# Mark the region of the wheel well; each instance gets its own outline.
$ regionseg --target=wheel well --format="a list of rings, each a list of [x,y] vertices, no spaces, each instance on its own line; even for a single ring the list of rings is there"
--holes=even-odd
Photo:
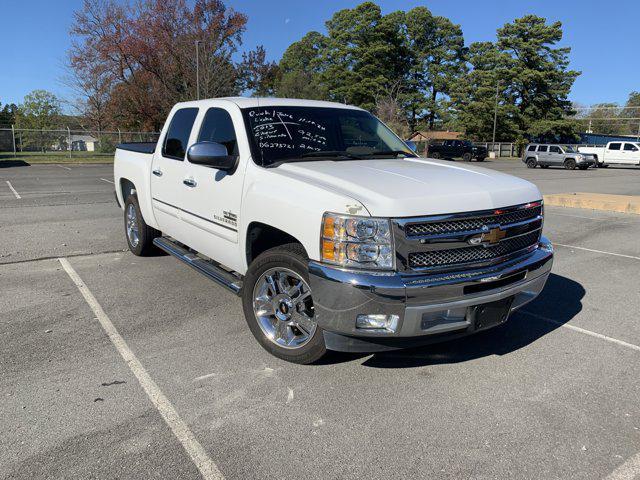
[[[279,229],[269,225],[258,222],[253,222],[248,226],[247,235],[246,248],[247,266],[260,254],[269,249],[282,245],[290,243],[297,243],[302,245],[301,242],[291,235]]]
[[[538,160],[534,157],[527,157],[526,161],[532,160],[536,161]]]
[[[134,194],[136,193],[136,189],[134,184],[130,181],[128,179],[122,178],[120,181],[120,189],[122,196],[123,202],[126,202],[126,200],[130,194]]]

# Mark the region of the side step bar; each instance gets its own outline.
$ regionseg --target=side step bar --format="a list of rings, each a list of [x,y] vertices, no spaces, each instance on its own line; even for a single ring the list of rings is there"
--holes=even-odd
[[[166,237],[158,237],[153,240],[153,244],[162,250],[180,260],[215,282],[237,294],[239,294],[242,287],[242,280],[235,275],[225,270],[211,261],[206,260],[194,253],[188,250],[176,242]]]

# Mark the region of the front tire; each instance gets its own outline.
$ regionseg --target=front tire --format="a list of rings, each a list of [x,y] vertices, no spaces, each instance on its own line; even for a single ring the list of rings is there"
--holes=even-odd
[[[316,362],[326,354],[327,350],[325,345],[323,332],[315,320],[312,292],[309,286],[308,259],[301,244],[291,243],[268,250],[257,257],[250,265],[243,284],[242,299],[245,318],[253,335],[263,348],[275,356],[292,363],[307,364]]]
[[[526,164],[528,168],[532,169],[536,168],[537,164],[537,161],[533,158],[529,158],[528,160],[527,158]]]
[[[570,170],[575,170],[576,166],[576,162],[575,160],[570,158],[571,159],[567,159],[564,161],[564,165],[565,169]]]
[[[155,250],[153,243],[153,239],[161,235],[161,232],[147,225],[142,215],[136,195],[129,195],[125,202],[124,214],[125,234],[130,251],[137,256],[146,256],[152,254]]]
[[[462,160],[466,162],[470,162],[472,159],[472,154],[470,153],[464,153],[462,157]]]

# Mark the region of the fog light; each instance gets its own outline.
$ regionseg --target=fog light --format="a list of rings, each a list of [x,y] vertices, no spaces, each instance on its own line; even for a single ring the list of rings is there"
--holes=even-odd
[[[356,329],[363,329],[375,331],[389,332],[391,333],[395,332],[398,326],[399,316],[397,315],[371,314],[367,315],[362,314],[357,316],[356,321]]]

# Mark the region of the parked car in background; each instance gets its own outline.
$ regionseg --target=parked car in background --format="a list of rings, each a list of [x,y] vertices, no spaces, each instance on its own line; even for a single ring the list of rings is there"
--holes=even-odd
[[[588,154],[593,155],[599,167],[606,167],[611,164],[632,165],[640,165],[640,142],[628,142],[617,141],[610,142],[604,147],[579,147],[579,152],[583,154]]]
[[[446,158],[460,158],[465,161],[470,161],[474,159],[478,161],[483,161],[487,156],[487,150],[485,147],[474,145],[469,141],[457,140],[446,140],[441,144],[437,144],[429,145],[428,150],[428,156],[435,159]]]
[[[590,154],[577,152],[573,147],[569,146],[553,144],[529,144],[525,150],[522,159],[529,169],[538,166],[542,168],[547,168],[551,166],[562,166],[566,169],[572,170],[577,169],[585,170],[591,166],[596,166],[596,161],[594,156]]]
[[[290,362],[309,363],[319,359],[328,350],[370,352],[415,346],[471,334],[502,324],[512,312],[535,298],[542,290],[552,267],[553,247],[542,235],[543,217],[542,195],[535,185],[517,177],[475,167],[453,167],[447,163],[420,158],[376,117],[359,108],[336,103],[288,99],[226,98],[179,103],[172,109],[157,144],[120,144],[115,153],[114,176],[117,201],[123,210],[126,239],[134,255],[147,255],[157,246],[241,297],[247,324],[258,342],[269,352]],[[206,335],[224,334],[213,317]],[[186,285],[180,295],[189,296],[195,309],[199,302]],[[146,264],[135,261],[130,275],[139,274]]]

